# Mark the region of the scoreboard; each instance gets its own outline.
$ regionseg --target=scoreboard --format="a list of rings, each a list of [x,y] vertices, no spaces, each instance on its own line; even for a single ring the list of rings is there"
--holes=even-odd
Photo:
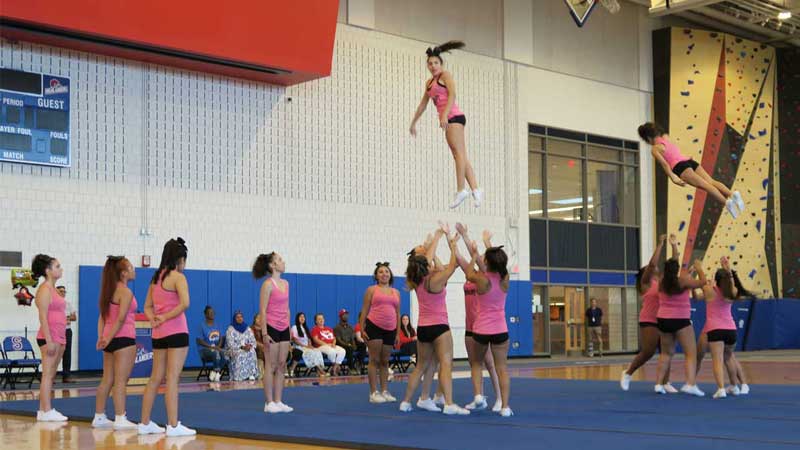
[[[64,167],[70,167],[70,129],[69,112],[70,82],[69,78],[37,73],[33,73],[4,68],[0,68],[0,161]]]

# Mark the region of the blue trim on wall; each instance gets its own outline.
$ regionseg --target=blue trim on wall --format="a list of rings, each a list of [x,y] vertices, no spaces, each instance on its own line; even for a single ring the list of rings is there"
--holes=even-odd
[[[606,285],[623,286],[625,285],[625,273],[594,272],[590,272],[589,274],[590,284]]]
[[[234,311],[241,310],[249,324],[257,311],[259,304],[259,292],[262,280],[254,280],[250,272],[237,271],[185,270],[190,290],[190,306],[186,313],[190,336],[190,348],[185,367],[197,367],[200,363],[195,341],[204,318],[203,311],[207,304],[215,308],[217,324],[224,334]],[[338,311],[346,308],[350,313],[349,323],[355,324],[363,302],[363,295],[366,288],[374,283],[372,275],[358,276],[347,275],[293,274],[289,273],[282,276],[290,283],[290,310],[293,323],[296,312],[304,311],[310,323],[317,312],[325,314],[327,324],[332,327],[338,322]],[[78,335],[78,370],[100,370],[102,366],[102,353],[95,350],[97,319],[99,315],[98,299],[102,266],[80,266],[79,271],[79,329],[84,331]],[[142,313],[154,268],[140,268],[136,270],[137,278],[130,284],[139,304],[138,312]],[[401,297],[401,314],[410,313],[410,294],[404,287],[406,280],[402,277],[395,277],[394,287],[398,289]],[[525,330],[527,340],[532,339],[532,330]],[[522,289],[526,299],[531,292]],[[533,347],[526,342],[521,348]]]
[[[582,271],[568,271],[550,270],[550,284],[572,284],[587,285],[587,273]]]
[[[547,282],[547,270],[542,270],[532,269],[530,272],[530,278],[533,283],[537,283],[546,284]]]
[[[628,285],[632,286],[636,284],[636,275],[634,274],[628,274],[626,278],[627,285]]]

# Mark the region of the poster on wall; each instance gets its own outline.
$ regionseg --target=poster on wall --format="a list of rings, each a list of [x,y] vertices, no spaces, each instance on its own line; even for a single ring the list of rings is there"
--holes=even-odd
[[[70,147],[70,129],[69,112],[70,82],[69,78],[39,73],[33,73],[0,67],[0,161],[61,167],[69,167],[71,162]]]

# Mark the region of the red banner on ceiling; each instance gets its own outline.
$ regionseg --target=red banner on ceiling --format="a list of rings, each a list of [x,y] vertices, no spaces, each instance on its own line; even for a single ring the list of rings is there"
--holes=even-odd
[[[338,0],[239,0],[228,2],[173,0],[72,0],[65,2],[46,0],[2,0],[3,5],[0,9],[0,35],[8,39],[24,40],[190,69],[287,85],[330,75],[338,9]]]

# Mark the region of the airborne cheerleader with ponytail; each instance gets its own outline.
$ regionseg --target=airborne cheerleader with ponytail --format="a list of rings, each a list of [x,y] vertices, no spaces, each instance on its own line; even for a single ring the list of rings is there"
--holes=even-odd
[[[450,72],[443,70],[443,62],[441,54],[454,49],[464,48],[464,43],[459,41],[449,41],[441,45],[427,49],[427,67],[432,76],[426,83],[422,98],[416,111],[409,130],[412,136],[416,136],[416,123],[425,111],[429,98],[437,108],[439,119],[439,125],[445,132],[445,137],[454,159],[456,171],[457,193],[449,208],[456,208],[471,195],[475,206],[479,207],[481,203],[483,192],[479,189],[473,168],[467,157],[464,131],[466,123],[466,117],[455,102],[456,94],[456,83]],[[465,182],[469,185],[469,189],[465,186]]]

